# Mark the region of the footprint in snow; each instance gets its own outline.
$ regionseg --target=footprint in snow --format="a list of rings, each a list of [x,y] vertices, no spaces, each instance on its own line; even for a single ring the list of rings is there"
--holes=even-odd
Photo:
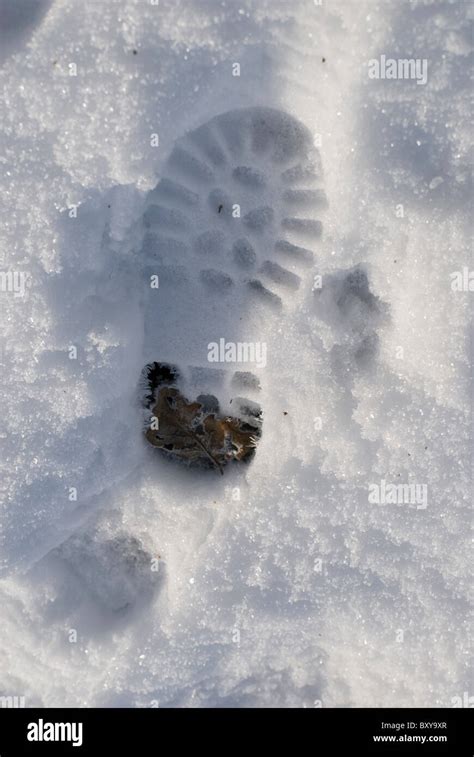
[[[270,320],[283,317],[298,308],[311,285],[310,270],[322,229],[319,213],[326,204],[319,153],[307,128],[294,117],[282,111],[260,106],[224,112],[176,141],[158,184],[149,194],[142,222],[141,253],[148,292],[145,319],[146,364],[142,377],[146,409],[145,434],[149,442],[165,456],[190,464],[214,468],[222,473],[229,461],[247,462],[252,458],[261,433],[260,380],[267,363],[265,332]]]

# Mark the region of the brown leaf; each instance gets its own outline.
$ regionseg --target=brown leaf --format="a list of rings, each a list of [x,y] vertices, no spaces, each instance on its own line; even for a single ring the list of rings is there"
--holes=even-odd
[[[223,474],[223,467],[231,460],[248,460],[253,455],[259,434],[259,430],[249,426],[239,419],[230,417],[224,417],[211,412],[204,412],[201,402],[189,402],[176,387],[164,386],[159,390],[152,413],[158,420],[158,429],[149,427],[146,432],[146,437],[151,444],[174,456],[190,462],[198,462],[207,459]]]

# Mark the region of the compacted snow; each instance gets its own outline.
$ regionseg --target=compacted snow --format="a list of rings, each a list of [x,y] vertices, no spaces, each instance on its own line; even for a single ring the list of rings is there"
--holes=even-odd
[[[25,697],[26,706],[241,707],[451,706],[469,690],[468,627],[471,394],[469,205],[471,200],[469,98],[472,63],[469,2],[441,0],[321,0],[0,0],[1,160],[0,289],[1,323],[1,606],[0,695]],[[291,262],[278,290],[284,308],[260,308],[233,290],[209,302],[190,278],[194,301],[165,287],[180,271],[153,253],[153,233],[172,237],[180,202],[148,221],[158,179],[170,176],[174,144],[215,117],[240,109],[269,114],[277,146],[283,144],[296,119],[322,160],[315,186],[328,205],[312,213],[323,225],[307,227],[311,260]],[[215,341],[222,337],[265,342],[266,360],[250,368],[262,382],[253,399],[263,408],[263,434],[253,463],[243,470],[194,471],[168,463],[143,439],[140,376],[144,363],[157,358],[199,364],[198,340]],[[368,75],[384,59],[418,59],[418,77],[390,79]],[[248,214],[255,209],[252,182],[267,163],[247,158],[239,200]],[[214,185],[196,170],[184,203],[203,202]],[[280,219],[276,172],[268,171],[266,206]],[[149,276],[156,272],[170,307],[153,307]],[[184,242],[214,229],[196,210]],[[298,217],[309,195],[286,194]],[[219,286],[227,281],[207,273],[199,285]],[[258,236],[261,214],[246,223]],[[273,257],[259,237],[259,254]]]

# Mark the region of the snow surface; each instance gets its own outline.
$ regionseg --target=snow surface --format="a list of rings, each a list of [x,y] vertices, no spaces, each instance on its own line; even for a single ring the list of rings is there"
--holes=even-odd
[[[452,290],[451,273],[469,268],[470,132],[468,99],[472,66],[468,2],[348,0],[161,0],[156,6],[148,0],[1,0],[0,60],[2,92],[0,270],[23,272],[27,286],[24,296],[1,290],[1,492],[2,498],[0,695],[25,696],[27,706],[447,706],[469,689],[468,635],[471,379],[469,292]],[[320,145],[328,200],[313,275],[322,275],[324,284],[284,319],[268,316],[264,331],[270,357],[261,394],[265,430],[252,467],[221,476],[178,469],[159,458],[143,439],[136,384],[147,356],[144,294],[136,229],[175,140],[221,112],[250,105],[279,108],[304,122]],[[380,55],[428,59],[428,82],[370,80],[367,63]],[[369,503],[368,489],[381,481],[427,485],[428,506]],[[351,292],[349,272],[360,279],[359,295]],[[234,62],[240,62],[241,77],[231,76]]]

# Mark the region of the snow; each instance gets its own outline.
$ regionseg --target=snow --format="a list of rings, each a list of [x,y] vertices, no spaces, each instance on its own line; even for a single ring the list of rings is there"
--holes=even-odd
[[[468,3],[443,0],[403,1],[219,0],[19,1],[2,0],[0,75],[2,86],[0,270],[22,272],[27,287],[23,297],[1,287],[1,395],[1,695],[25,696],[27,706],[237,707],[244,706],[447,706],[469,689],[467,629],[468,612],[471,398],[470,291],[452,289],[451,274],[470,268],[469,88],[472,59]],[[269,358],[262,374],[263,435],[252,467],[221,476],[178,468],[163,461],[144,441],[137,385],[146,360],[153,359],[141,219],[176,140],[220,113],[255,106],[279,109],[302,121],[321,152],[327,207],[306,294],[283,317],[268,314],[261,324]],[[428,81],[369,79],[368,60],[381,57],[428,59]],[[369,486],[382,482],[427,485],[428,505],[368,502]]]

